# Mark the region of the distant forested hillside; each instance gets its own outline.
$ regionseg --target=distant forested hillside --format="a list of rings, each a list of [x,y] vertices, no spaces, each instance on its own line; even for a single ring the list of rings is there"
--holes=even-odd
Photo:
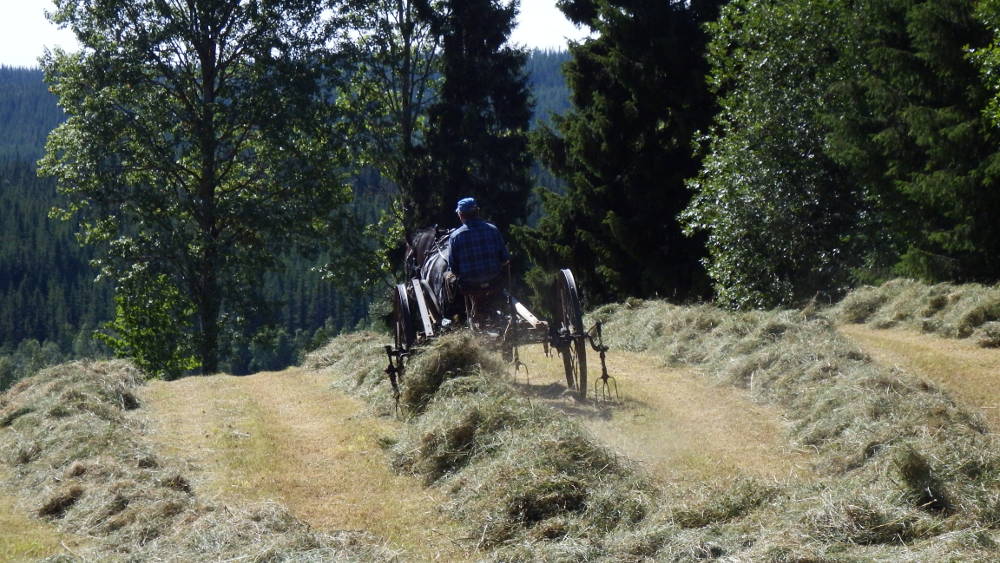
[[[526,67],[526,72],[528,76],[528,83],[535,106],[532,122],[533,128],[540,122],[550,121],[551,114],[564,114],[570,107],[569,91],[562,70],[562,65],[570,59],[569,52],[563,51],[533,50],[529,58]]]
[[[73,225],[48,219],[47,215],[57,197],[52,180],[37,178],[33,162],[12,156],[0,156],[0,253],[0,347],[29,339],[56,341],[67,350],[80,327],[93,328],[108,316],[109,290],[104,284],[94,284],[95,274],[89,265],[90,252],[80,248],[75,239]]]
[[[562,69],[563,65],[570,60],[570,54],[566,51],[533,50],[526,65],[529,86],[534,104],[534,112],[531,124],[532,129],[536,129],[543,124],[551,124],[551,116],[565,114],[571,108],[570,93]],[[531,168],[531,174],[535,186],[561,194],[565,189],[564,183],[545,167],[535,159]],[[541,200],[535,194],[528,202],[529,207],[528,224],[536,225],[542,214]]]
[[[0,156],[35,160],[41,156],[46,136],[59,123],[64,119],[63,112],[56,106],[56,99],[42,79],[41,70],[0,66]]]
[[[89,264],[93,252],[76,244],[74,224],[48,219],[48,213],[58,200],[53,180],[37,178],[35,161],[42,155],[47,134],[65,118],[38,69],[0,67],[0,240],[4,241],[0,249],[0,390],[12,382],[16,374],[71,357],[99,353],[101,348],[90,339],[91,333],[112,316],[112,288],[108,283],[95,281],[97,273]],[[347,294],[322,278],[312,267],[324,263],[327,257],[289,256],[287,274],[266,277],[266,293],[276,306],[260,308],[259,318],[248,321],[248,335],[231,335],[226,344],[233,352],[226,371],[237,373],[280,368],[294,361],[297,353],[345,329],[351,329],[367,318],[371,297],[363,293]],[[568,109],[568,95],[560,68],[569,56],[563,52],[533,51],[526,69],[536,108],[536,120]],[[388,207],[387,186],[375,176],[355,180],[356,211],[370,221],[380,208]],[[536,183],[552,188],[557,182],[536,165]]]

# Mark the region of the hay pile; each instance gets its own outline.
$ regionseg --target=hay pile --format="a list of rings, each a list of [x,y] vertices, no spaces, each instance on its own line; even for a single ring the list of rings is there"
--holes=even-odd
[[[12,467],[5,486],[22,499],[22,507],[58,525],[64,531],[91,539],[87,553],[73,555],[84,559],[137,560],[225,560],[239,558],[253,561],[386,560],[394,557],[377,539],[362,533],[320,534],[312,531],[277,505],[265,504],[248,508],[213,505],[200,501],[177,463],[157,456],[143,439],[144,428],[140,404],[134,393],[144,376],[126,362],[76,362],[51,368],[21,382],[0,397],[0,461]]]
[[[703,558],[785,561],[809,559],[921,561],[941,559],[995,560],[1000,554],[1000,451],[979,417],[958,406],[934,386],[902,373],[883,370],[836,334],[829,320],[812,312],[759,312],[734,314],[709,306],[677,307],[660,302],[634,302],[601,308],[592,315],[604,321],[606,341],[614,347],[659,355],[665,363],[695,366],[707,378],[748,389],[756,400],[781,406],[790,422],[790,441],[814,452],[819,478],[810,483],[772,483],[753,480],[702,484],[694,489],[656,488],[629,463],[605,450],[572,420],[531,403],[507,385],[502,365],[468,336],[459,334],[441,339],[415,358],[408,368],[402,409],[409,424],[388,446],[397,469],[418,475],[451,495],[450,510],[470,526],[467,540],[497,560],[687,560]],[[384,372],[384,337],[367,334],[341,337],[306,360],[309,366],[342,375],[339,384],[369,398],[376,412],[393,412]]]
[[[914,280],[896,279],[877,287],[868,286],[854,291],[832,310],[838,320],[849,323],[864,323],[877,328],[902,327],[952,338],[974,338],[979,345],[985,347],[1000,347],[1000,286],[984,286],[976,284],[955,285],[946,283],[928,285]]]
[[[657,506],[657,492],[629,463],[593,442],[578,425],[546,408],[533,405],[507,383],[503,365],[494,354],[483,350],[469,334],[461,333],[445,336],[413,359],[407,368],[400,405],[409,423],[388,447],[397,470],[421,476],[426,482],[447,492],[451,499],[448,508],[459,519],[469,523],[468,544],[502,560],[621,558],[630,547],[623,543]],[[371,399],[376,410],[392,412],[380,354],[386,337],[367,334],[343,336],[308,357],[305,365],[343,375],[340,383]]]
[[[660,302],[638,302],[603,307],[592,314],[604,322],[608,344],[659,355],[667,364],[696,366],[698,371],[720,383],[746,388],[756,400],[781,406],[790,423],[790,438],[797,446],[814,450],[821,479],[809,487],[781,487],[760,513],[768,515],[765,528],[752,538],[754,546],[745,552],[756,558],[843,557],[932,560],[942,555],[962,559],[995,559],[1000,532],[1000,451],[980,416],[958,405],[933,385],[909,375],[877,366],[856,347],[838,335],[829,319],[812,311],[730,313],[711,306],[678,307]]]

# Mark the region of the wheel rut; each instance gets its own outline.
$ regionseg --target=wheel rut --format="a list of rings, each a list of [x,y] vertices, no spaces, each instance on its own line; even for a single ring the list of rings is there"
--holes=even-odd
[[[360,402],[330,388],[330,379],[313,372],[295,368],[280,372],[264,373],[243,377],[224,376],[192,377],[172,382],[153,382],[145,388],[142,398],[152,415],[154,441],[167,453],[186,461],[198,493],[226,502],[277,501],[302,520],[319,530],[364,530],[388,539],[390,547],[404,550],[408,559],[462,561],[476,557],[453,540],[461,535],[459,524],[443,514],[439,508],[446,500],[442,494],[424,486],[418,479],[392,473],[378,438],[395,434],[394,422],[367,416]]]
[[[787,440],[787,424],[777,409],[754,403],[745,391],[732,387],[713,384],[689,369],[666,368],[647,355],[617,351],[607,354],[608,372],[616,377],[622,401],[612,403],[590,400],[579,402],[567,391],[563,363],[555,352],[547,359],[539,345],[521,348],[520,356],[530,370],[527,379],[522,368],[516,383],[527,395],[580,420],[596,438],[617,452],[639,462],[651,476],[664,485],[685,486],[712,480],[727,480],[745,477],[782,481],[801,478],[810,474],[810,453],[791,448]],[[588,357],[590,388],[587,396],[593,398],[593,381],[600,377],[600,360]]]
[[[862,325],[841,325],[839,331],[856,343],[877,362],[885,366],[896,367],[925,378],[939,385],[956,399],[981,413],[992,431],[1000,433],[1000,387],[997,382],[1000,371],[1000,350],[979,347],[969,339],[949,339],[909,330],[895,329],[875,329]]]

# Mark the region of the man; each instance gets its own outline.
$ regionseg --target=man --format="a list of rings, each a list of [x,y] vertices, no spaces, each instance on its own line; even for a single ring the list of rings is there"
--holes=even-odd
[[[479,208],[475,199],[471,197],[460,199],[455,212],[463,225],[451,233],[449,241],[450,252],[449,269],[457,277],[460,288],[465,289],[471,288],[484,289],[493,281],[499,278],[504,266],[509,264],[510,256],[500,232],[494,225],[479,218]]]

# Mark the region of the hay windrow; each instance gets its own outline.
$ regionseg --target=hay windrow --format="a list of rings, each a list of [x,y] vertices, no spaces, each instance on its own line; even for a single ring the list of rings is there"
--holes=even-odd
[[[630,464],[599,445],[575,422],[514,392],[494,360],[467,335],[456,334],[433,344],[408,366],[407,381],[418,381],[417,389],[435,389],[428,401],[402,404],[409,422],[389,446],[397,469],[422,476],[426,482],[450,494],[450,511],[470,525],[469,540],[498,560],[634,560],[648,557],[681,559],[755,555],[778,538],[815,533],[806,499],[817,492],[792,490],[787,485],[748,480],[732,483],[708,483],[693,490],[659,491]],[[692,330],[722,330],[736,338],[719,338],[718,348],[757,351],[764,343],[775,343],[796,333],[796,320],[761,316],[729,324],[725,313],[713,309],[711,319],[689,319]],[[368,395],[380,379],[343,373],[343,377]],[[701,355],[706,349],[688,337],[678,339],[678,344]],[[675,319],[660,315],[661,337],[667,339]],[[840,538],[816,551],[822,554],[851,538],[830,533],[826,536]],[[918,508],[903,505],[916,520],[923,517]],[[630,310],[625,320],[636,324],[638,308]],[[688,352],[660,348],[678,359]],[[882,490],[892,476],[882,476]],[[761,522],[769,522],[763,534]],[[389,391],[381,381],[383,395]],[[343,342],[330,345],[342,349]]]
[[[691,366],[717,383],[745,388],[756,400],[779,406],[787,417],[793,444],[814,451],[819,479],[809,483],[708,482],[694,490],[656,490],[628,461],[609,454],[573,422],[514,393],[495,363],[468,336],[454,335],[441,339],[408,365],[407,383],[415,381],[414,400],[402,404],[409,423],[390,447],[398,470],[415,473],[451,495],[451,510],[470,525],[470,539],[498,560],[557,559],[605,560],[728,558],[754,560],[839,559],[924,560],[939,553],[942,541],[954,547],[947,557],[976,559],[994,555],[1000,490],[1000,451],[981,418],[960,406],[934,386],[904,373],[881,368],[855,347],[838,336],[830,320],[814,311],[729,313],[709,305],[679,307],[651,300],[599,308],[591,317],[605,321],[605,339],[611,346],[656,355],[671,364]],[[353,364],[368,368],[364,375],[345,373],[343,384],[371,397],[389,392],[372,363],[358,359],[356,345],[335,342],[323,354],[334,358],[333,350],[354,350]],[[958,535],[980,538],[966,547],[951,540]]]
[[[985,286],[977,284],[956,285],[947,283],[931,285],[912,280],[896,279],[877,287],[869,286],[852,291],[831,312],[836,319],[849,323],[863,323],[876,328],[907,328],[950,338],[975,337],[980,346],[995,347],[999,344],[997,324],[1000,320],[1000,286]]]
[[[385,370],[389,362],[383,348],[390,340],[385,336],[371,332],[363,331],[339,336],[331,340],[327,345],[307,354],[303,362],[303,367],[307,369],[320,370],[339,376],[335,379],[336,385],[363,397],[369,404],[373,412],[380,415],[391,415],[395,409],[390,393],[386,391],[390,386]]]
[[[388,560],[394,556],[378,539],[359,532],[324,534],[314,532],[277,505],[269,504],[247,507],[229,507],[200,501],[178,463],[158,456],[143,438],[145,427],[134,391],[145,376],[126,362],[77,362],[50,368],[22,382],[3,395],[0,419],[9,420],[6,428],[0,430],[1,461],[12,467],[4,487],[19,495],[23,506],[67,532],[92,538],[87,552],[74,555],[88,559],[115,560],[225,560],[239,557],[257,561]]]
[[[980,416],[957,404],[937,387],[901,371],[879,367],[865,353],[839,336],[827,314],[813,310],[733,313],[708,305],[678,307],[662,302],[633,300],[592,311],[590,319],[604,322],[605,341],[614,348],[651,354],[670,364],[688,366],[717,384],[743,387],[755,400],[780,407],[787,418],[791,444],[813,451],[818,479],[786,483],[749,480],[656,490],[628,461],[609,455],[572,421],[517,396],[468,337],[455,336],[431,346],[422,362],[411,362],[407,377],[430,381],[417,383],[419,401],[404,404],[409,422],[400,436],[387,441],[398,470],[416,473],[451,495],[451,510],[470,524],[470,538],[497,560],[684,560],[720,558],[769,561],[834,560],[918,561],[939,560],[997,560],[1000,532],[1000,449]],[[972,327],[989,336],[993,298],[979,288],[919,287],[903,281],[853,292],[835,311],[853,320],[893,324],[922,315],[938,319],[923,325],[959,335]],[[387,340],[363,336],[372,354],[358,358],[358,337],[347,337],[316,354],[316,366],[333,365],[343,372],[342,383],[383,404],[389,393],[375,348]],[[443,353],[462,357],[468,366],[427,375]]]
[[[452,499],[448,508],[461,520],[469,523],[469,543],[501,560],[601,559],[618,557],[622,552],[611,544],[616,536],[644,527],[658,509],[658,492],[625,461],[594,442],[579,425],[545,407],[533,405],[507,383],[503,364],[467,334],[459,333],[443,337],[408,363],[401,407],[409,422],[389,446],[395,468],[421,476],[427,483],[446,491]],[[363,375],[343,373],[343,378],[365,396],[387,395],[389,386],[372,369]],[[321,368],[342,369],[345,361],[335,353],[353,346],[336,340],[307,361]],[[350,363],[363,368],[369,363],[355,359]]]
[[[785,506],[781,529],[819,544],[810,552],[823,553],[843,544],[866,546],[851,549],[880,558],[882,544],[917,545],[931,538],[989,526],[988,536],[996,536],[996,507],[1000,492],[1000,470],[996,438],[987,433],[982,417],[957,404],[937,387],[910,375],[878,366],[853,345],[839,336],[829,320],[812,312],[794,311],[727,313],[710,306],[678,307],[657,302],[603,307],[592,314],[606,323],[604,333],[609,344],[657,354],[670,363],[692,365],[710,379],[747,388],[756,400],[781,406],[791,424],[790,438],[800,446],[814,449],[822,477],[822,495],[794,489],[781,490]],[[963,313],[912,302],[912,295],[950,295],[955,293],[940,287],[917,290],[907,283],[895,283],[874,296],[869,289],[848,297],[838,308],[842,315],[871,315],[880,310],[876,303],[906,303],[905,311],[934,311],[945,318],[968,319],[974,307],[962,306]]]
[[[671,364],[686,365],[718,384],[744,388],[754,399],[781,407],[788,421],[790,443],[813,451],[819,477],[811,482],[706,482],[693,488],[657,488],[633,464],[603,448],[572,419],[531,402],[509,386],[498,358],[461,332],[444,337],[408,361],[401,408],[407,421],[400,434],[384,440],[396,470],[417,475],[449,495],[449,511],[469,525],[466,537],[456,540],[494,560],[690,560],[702,558],[783,561],[806,560],[997,560],[1000,523],[1000,449],[980,417],[957,404],[938,388],[900,371],[883,369],[838,335],[828,317],[812,311],[730,313],[708,305],[678,307],[655,301],[633,301],[596,310],[591,317],[605,321],[605,341],[614,347],[652,354]],[[315,534],[275,504],[237,510],[200,501],[178,464],[156,455],[143,440],[142,408],[133,392],[143,376],[126,363],[73,363],[50,369],[0,395],[0,461],[11,467],[7,488],[17,487],[26,507],[68,531],[96,538],[90,557],[117,559],[229,559],[251,554],[254,560],[380,560],[393,555],[367,534]],[[836,313],[890,327],[915,322],[948,334],[988,334],[996,311],[990,287],[922,286],[896,282],[850,295]],[[364,333],[342,336],[308,357],[305,365],[337,374],[338,384],[368,398],[375,412],[394,413],[385,373],[384,336]]]

